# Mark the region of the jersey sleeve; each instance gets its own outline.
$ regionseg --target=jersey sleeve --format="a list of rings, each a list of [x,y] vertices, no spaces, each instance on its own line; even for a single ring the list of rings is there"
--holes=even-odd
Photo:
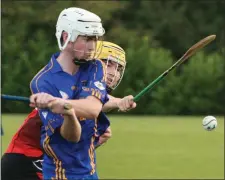
[[[51,84],[46,81],[42,80],[44,81],[33,80],[31,83],[31,90],[32,94],[40,93],[42,92],[47,93],[53,95],[53,87],[52,89]]]
[[[96,60],[95,64],[93,65],[92,66],[90,71],[89,72],[89,80],[87,86],[82,88],[82,90],[81,94],[83,97],[92,96],[96,97],[98,99],[104,104],[109,100],[107,93],[105,79],[105,70],[104,66],[100,60]]]
[[[48,136],[50,136],[54,133],[57,128],[61,127],[61,126],[63,122],[63,116],[59,114],[56,114],[52,112],[48,109],[38,109],[39,115],[40,117],[45,130]],[[56,96],[56,91],[54,94],[54,89],[50,83],[47,83],[47,81],[43,81],[39,80],[40,81],[32,81],[31,84],[31,89],[32,93],[37,94],[35,93],[40,93],[42,92],[47,93],[53,96]]]

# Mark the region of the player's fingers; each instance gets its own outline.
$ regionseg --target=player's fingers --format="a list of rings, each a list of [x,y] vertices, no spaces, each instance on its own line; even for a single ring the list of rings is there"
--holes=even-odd
[[[135,98],[131,95],[127,96],[129,98],[127,99],[133,100]]]
[[[39,101],[40,103],[40,94],[37,94],[35,98],[34,103],[36,107],[41,108],[40,105]]]
[[[131,95],[127,96],[124,98],[124,108],[125,110],[129,110],[130,109],[133,102],[133,96]]]
[[[30,101],[31,103],[35,103],[37,95],[38,94],[34,94],[30,96]]]
[[[44,107],[45,99],[45,94],[41,94],[38,98],[37,102],[38,106],[38,107],[43,108]]]
[[[118,111],[119,112],[124,112],[124,111],[121,106]]]
[[[129,95],[128,98],[130,106],[131,107],[133,105],[134,101],[133,99],[135,98],[131,95]]]
[[[39,107],[40,105],[43,109],[44,108],[48,107],[48,103],[54,98],[52,96],[46,93],[44,93],[40,96],[39,103]]]
[[[44,104],[45,103],[49,103],[51,99],[52,96],[46,93],[44,93],[42,97],[42,103]]]
[[[121,108],[124,108],[125,106],[125,99],[124,97],[121,101]]]
[[[107,142],[110,137],[109,136],[105,136],[103,133],[103,135],[99,137],[99,141],[98,142],[99,144],[103,144]]]
[[[125,98],[125,109],[128,110],[129,109],[131,105],[130,104],[130,100],[127,96],[127,98]]]
[[[112,131],[110,126],[106,129],[105,133],[110,133],[111,135]]]
[[[127,111],[126,110],[126,100],[124,98],[121,103],[120,111],[121,110],[123,112]]]
[[[135,102],[131,102],[133,103],[130,103],[130,107],[126,110],[128,111],[132,109],[136,108],[137,104]]]
[[[57,101],[50,101],[47,105],[47,107],[51,110],[53,110],[55,106],[56,102]]]
[[[112,135],[111,131],[106,131],[103,135],[103,137],[110,138],[112,137]]]
[[[37,104],[39,108],[46,108],[46,97],[47,97],[46,93],[40,93],[40,95],[39,95],[37,100]]]
[[[131,109],[136,107],[136,104],[133,100],[133,96],[132,95],[128,95],[130,96],[125,96],[127,97],[123,98],[122,102],[121,111],[126,112],[130,110]]]
[[[46,108],[46,103],[45,105],[46,99],[46,94],[44,93],[40,93],[40,94],[37,98],[37,99],[36,103],[39,108]]]
[[[34,108],[35,107],[35,103],[30,103],[29,106]]]
[[[48,94],[47,93],[46,98],[47,103],[52,102],[50,101],[56,100],[56,98]]]
[[[60,113],[66,114],[64,113],[71,114],[73,114],[71,113],[75,111],[71,110],[72,106],[69,104],[65,104],[65,106],[63,106],[63,102],[62,104],[61,99],[55,99],[51,101],[48,103],[48,108],[54,113],[58,113],[62,114]]]
[[[52,102],[48,103],[47,106],[50,110],[51,109],[54,102],[53,100]]]
[[[50,110],[54,113],[59,113],[59,110],[57,106],[57,100],[54,100],[50,102],[49,101],[48,105],[47,105]]]
[[[56,98],[48,94],[47,93],[45,98],[46,98],[45,104],[46,103],[47,104],[55,100],[56,100]]]
[[[120,101],[119,106],[120,111],[125,112],[130,108],[129,101],[130,100],[126,97],[125,97]]]

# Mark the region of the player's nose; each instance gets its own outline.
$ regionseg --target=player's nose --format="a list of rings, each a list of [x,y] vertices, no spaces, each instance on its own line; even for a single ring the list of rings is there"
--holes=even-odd
[[[92,52],[95,51],[96,46],[96,42],[94,41],[89,41],[88,44],[87,48],[88,47],[87,51],[88,49],[88,52]]]

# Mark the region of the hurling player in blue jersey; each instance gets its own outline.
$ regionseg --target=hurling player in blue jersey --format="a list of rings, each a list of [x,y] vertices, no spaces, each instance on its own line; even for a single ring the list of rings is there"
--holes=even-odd
[[[42,121],[41,138],[41,144],[45,152],[43,167],[43,173],[44,179],[86,179],[95,178],[94,161],[94,138],[88,138],[89,136],[94,137],[96,129],[96,120],[103,106],[108,100],[105,81],[103,65],[100,60],[92,60],[96,46],[97,38],[104,34],[104,30],[101,23],[101,19],[96,15],[83,9],[77,8],[69,8],[62,11],[59,16],[56,27],[56,35],[61,52],[52,55],[51,59],[47,65],[35,76],[31,82],[31,90],[33,94],[30,98],[31,106],[39,108],[39,114]],[[82,121],[83,117],[89,120]],[[76,117],[79,117],[80,123]]]
[[[50,61],[33,79],[31,83],[31,89],[34,94],[30,97],[31,106],[39,108],[39,112],[42,122],[41,144],[45,152],[43,167],[43,173],[44,179],[93,179],[97,178],[95,167],[95,157],[94,146],[95,134],[97,131],[96,120],[104,104],[108,101],[107,91],[106,90],[104,66],[100,60],[92,60],[93,58],[96,42],[98,37],[104,35],[104,30],[101,24],[101,19],[96,15],[80,8],[69,8],[62,11],[59,16],[56,28],[56,34],[61,52],[53,55]],[[134,103],[130,99],[128,103],[131,108]],[[79,117],[80,123],[78,123],[77,117]]]
[[[4,171],[3,176],[7,179],[35,179],[39,178],[42,179],[42,162],[40,158],[41,148],[38,142],[40,136],[39,131],[40,125],[39,121],[41,121],[39,115],[33,116],[35,109],[29,116],[30,120],[26,120],[25,119],[26,123],[22,125],[19,131],[15,134],[16,138],[11,141],[13,148],[7,152],[7,157],[5,153],[4,155],[5,157],[3,161],[4,165]],[[106,71],[106,79],[107,89],[108,93],[115,89],[119,84],[123,76],[126,64],[125,53],[123,49],[117,45],[113,43],[104,41],[97,41],[97,49],[101,49],[97,57],[104,62]],[[95,139],[95,149],[107,141],[111,136],[110,122],[106,115],[102,111],[97,118],[97,131]],[[126,107],[127,97],[122,99],[118,98],[112,99],[112,96],[109,95],[110,99],[103,107],[103,111],[108,111],[112,109],[128,110],[130,107]],[[79,135],[80,131],[78,123],[77,125],[78,129],[74,131]],[[24,133],[30,131],[30,128],[32,128],[32,133]],[[36,159],[38,155],[38,160],[36,161],[33,160]],[[89,124],[90,126],[92,121],[90,121]],[[23,149],[19,152],[18,149]],[[31,148],[33,153],[30,152]],[[115,99],[118,101],[115,103]],[[75,120],[76,124],[77,122],[76,118]],[[88,123],[84,124],[88,126]],[[21,154],[22,151],[24,154]],[[16,135],[20,134],[20,136]],[[101,48],[98,47],[101,46]],[[71,113],[74,114],[74,112]]]

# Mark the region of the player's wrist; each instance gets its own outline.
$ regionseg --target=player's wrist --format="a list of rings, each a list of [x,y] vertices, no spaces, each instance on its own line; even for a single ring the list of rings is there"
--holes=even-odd
[[[75,110],[73,109],[69,110],[66,110],[64,114],[64,115],[74,117],[75,115]]]
[[[120,103],[122,99],[120,98],[115,98],[114,101],[114,106],[115,108],[119,108],[120,107]]]
[[[120,109],[120,108],[119,104],[121,100],[117,100],[116,102],[115,100],[115,108]]]

